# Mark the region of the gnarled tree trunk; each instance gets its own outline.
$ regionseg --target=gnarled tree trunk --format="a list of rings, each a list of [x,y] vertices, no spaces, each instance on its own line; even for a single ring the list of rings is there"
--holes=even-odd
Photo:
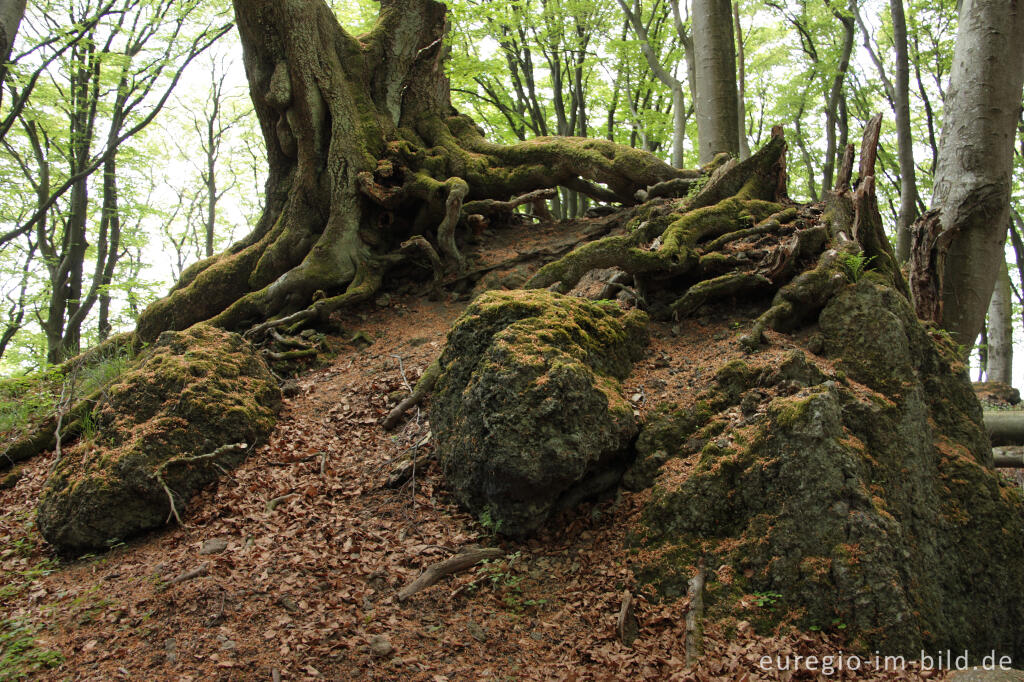
[[[472,121],[453,110],[443,69],[445,6],[433,0],[382,0],[377,24],[364,36],[349,35],[322,0],[235,0],[234,5],[253,102],[267,143],[269,167],[264,214],[252,233],[227,251],[188,269],[170,295],[152,305],[140,318],[137,335],[146,342],[165,329],[181,329],[206,319],[224,328],[243,328],[275,317],[274,325],[324,317],[344,304],[370,296],[377,290],[388,267],[402,259],[401,243],[419,234],[428,237],[453,268],[464,266],[453,237],[464,201],[506,198],[536,189],[563,186],[599,199],[632,203],[637,189],[681,175],[655,156],[606,141],[577,138],[541,138],[512,146],[488,144]]]

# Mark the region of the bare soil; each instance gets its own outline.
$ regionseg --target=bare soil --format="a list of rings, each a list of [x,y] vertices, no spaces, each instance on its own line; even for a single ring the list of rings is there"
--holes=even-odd
[[[431,451],[426,409],[414,409],[394,434],[379,427],[399,393],[407,389],[443,347],[447,330],[466,302],[432,301],[411,293],[396,294],[345,313],[338,321],[345,329],[362,331],[372,344],[346,345],[327,367],[299,376],[297,394],[287,399],[274,435],[228,477],[191,500],[184,525],[116,546],[105,554],[64,561],[55,558],[33,527],[34,507],[53,454],[32,461],[15,488],[0,492],[0,617],[38,624],[37,647],[60,652],[64,663],[36,674],[39,679],[98,680],[444,680],[517,679],[616,680],[649,679],[695,680],[824,679],[818,672],[765,670],[760,665],[763,656],[836,656],[848,646],[837,636],[781,629],[758,635],[746,620],[706,623],[705,654],[695,669],[684,665],[686,599],[661,604],[633,575],[627,539],[649,492],[626,492],[559,517],[542,536],[523,544],[504,540],[458,509],[447,492],[438,464],[431,462],[398,490],[383,487],[402,458]],[[742,354],[737,336],[764,306],[721,308],[674,325],[653,325],[650,351],[627,382],[626,393],[641,414],[667,399],[684,402],[708,382],[717,367]],[[501,547],[506,557],[451,577],[399,604],[395,593],[427,567],[470,545]],[[503,258],[570,235],[563,227],[501,231]],[[639,635],[631,647],[620,642],[615,622],[626,590],[635,596]],[[918,679],[917,671],[836,671],[830,679]],[[798,340],[777,334],[768,334],[779,357]],[[226,540],[223,552],[200,554],[205,541]],[[686,461],[676,460],[674,475],[685,475]],[[41,564],[49,573],[24,575]],[[173,583],[190,570],[201,575]],[[749,595],[752,610],[764,599]],[[711,570],[709,579],[729,579]]]

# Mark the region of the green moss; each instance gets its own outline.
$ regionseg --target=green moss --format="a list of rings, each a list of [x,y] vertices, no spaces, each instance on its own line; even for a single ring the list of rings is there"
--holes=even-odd
[[[269,433],[280,398],[277,382],[258,355],[239,337],[201,324],[183,332],[167,332],[124,373],[95,407],[94,436],[70,445],[48,481],[40,500],[38,526],[46,539],[66,552],[105,548],[109,539],[123,539],[165,523],[171,510],[164,482],[175,498],[175,506],[180,514],[192,493],[241,461],[245,451],[233,450],[216,459],[200,459],[157,476],[169,460],[185,461],[211,452],[228,443],[244,442],[252,447]]]

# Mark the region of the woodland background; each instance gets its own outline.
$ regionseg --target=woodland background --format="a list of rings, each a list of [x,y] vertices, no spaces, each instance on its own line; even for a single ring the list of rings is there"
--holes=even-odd
[[[230,3],[192,0],[59,0],[30,3],[14,44],[0,102],[0,371],[13,376],[40,369],[133,325],[141,309],[164,292],[189,264],[216,252],[246,233],[259,216],[266,163],[259,128],[249,100]],[[838,156],[876,111],[886,112],[879,153],[879,202],[894,244],[898,225],[908,225],[929,205],[957,25],[956,2],[784,0],[757,2],[733,2],[742,152],[764,145],[774,124],[783,124],[790,147],[790,193],[796,200],[816,200],[833,181]],[[511,142],[548,134],[602,137],[651,151],[681,168],[699,166],[691,70],[693,39],[688,4],[677,0],[518,0],[514,3],[450,0],[450,74],[454,105],[479,123],[494,142]],[[1006,275],[1000,281],[975,358],[976,371],[1009,381],[1013,333],[1022,331],[1024,245],[1021,200],[1024,189],[1024,121],[1018,126]],[[332,2],[344,26],[357,35],[370,26],[379,8],[370,0]],[[563,189],[551,208],[562,219],[583,215],[588,199]],[[908,110],[913,162],[900,165],[896,110]]]

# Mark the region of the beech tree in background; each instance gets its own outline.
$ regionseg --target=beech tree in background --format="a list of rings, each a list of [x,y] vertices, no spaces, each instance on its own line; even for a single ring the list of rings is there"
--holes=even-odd
[[[987,346],[985,356],[986,375],[988,380],[1012,384],[1013,340],[1012,287],[1005,259],[999,268],[999,273],[988,310],[987,337]]]
[[[732,4],[729,0],[694,0],[692,7],[693,37],[696,83],[696,112],[700,164],[707,164],[719,153],[726,152],[738,157],[740,148],[737,122],[738,101]]]

